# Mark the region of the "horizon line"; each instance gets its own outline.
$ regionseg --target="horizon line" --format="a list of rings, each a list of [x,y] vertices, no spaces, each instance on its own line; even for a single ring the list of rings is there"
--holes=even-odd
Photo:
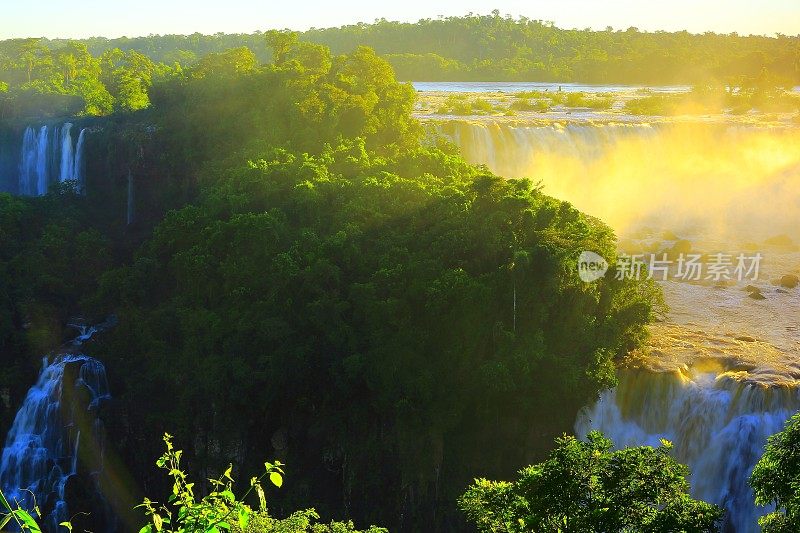
[[[97,39],[103,39],[109,41],[123,39],[143,39],[157,37],[186,37],[194,35],[210,36],[221,35],[256,35],[275,30],[292,32],[302,34],[314,31],[334,30],[360,26],[375,26],[381,23],[391,23],[413,25],[429,21],[445,21],[449,19],[481,18],[493,16],[492,13],[484,14],[467,13],[463,15],[440,15],[435,18],[420,18],[414,21],[381,18],[368,22],[361,21],[337,26],[310,27],[305,29],[279,28],[256,29],[251,31],[233,32],[220,31],[211,33],[196,31],[189,33],[150,33],[130,36],[126,34],[115,36],[109,36],[97,34],[77,37],[67,37],[63,36],[49,37],[45,35],[13,36],[0,36],[0,41],[36,39],[52,41],[75,41]],[[701,32],[695,32],[684,29],[667,30],[663,29],[643,29],[636,26],[630,26],[626,28],[615,28],[611,24],[602,29],[587,27],[582,28],[561,26],[550,20],[532,18],[522,15],[505,14],[500,17],[522,23],[522,21],[537,22],[561,31],[587,31],[595,33],[606,33],[610,27],[612,33],[624,33],[634,29],[637,33],[650,34],[672,34],[685,33],[695,36],[700,36],[709,34],[721,36],[750,37],[760,37],[774,39],[782,38],[795,39],[800,38],[800,31],[796,34],[786,34],[781,32],[765,33],[750,33],[746,34],[735,31],[723,32],[708,30]]]

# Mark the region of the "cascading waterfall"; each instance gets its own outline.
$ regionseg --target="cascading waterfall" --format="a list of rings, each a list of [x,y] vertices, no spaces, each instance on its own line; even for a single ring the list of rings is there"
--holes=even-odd
[[[24,131],[19,167],[18,190],[19,195],[38,196],[46,194],[50,184],[76,181],[79,192],[83,190],[84,182],[84,145],[86,128],[81,129],[75,142],[72,135],[73,123],[66,123],[57,127],[43,126],[37,131],[31,126]]]
[[[756,519],[767,511],[754,505],[752,491],[746,481],[762,453],[768,437],[782,429],[785,422],[800,406],[800,397],[796,388],[741,382],[727,374],[668,372],[655,372],[647,370],[622,370],[617,388],[603,393],[596,404],[586,409],[579,415],[575,428],[577,436],[585,436],[591,429],[599,430],[612,439],[617,447],[645,445],[658,446],[661,437],[673,442],[676,459],[689,466],[691,473],[689,480],[692,496],[724,506],[726,512],[724,531],[743,533],[759,531]]]
[[[485,164],[492,170],[503,176],[512,177],[526,176],[537,164],[540,159],[557,156],[566,159],[589,162],[602,156],[615,143],[625,140],[651,138],[658,129],[647,123],[563,124],[558,122],[546,124],[508,124],[493,122],[448,121],[436,125],[439,132],[451,138],[459,147],[467,160],[477,164]]]
[[[78,186],[78,192],[83,192],[84,179],[83,181],[84,173],[84,145],[86,130],[84,127],[80,131],[76,145],[73,166],[71,175],[73,180],[75,180]]]
[[[67,123],[62,126],[61,140],[61,163],[58,181],[63,182],[68,179],[72,179],[74,172],[74,163],[72,137],[71,135],[72,125],[71,123]]]
[[[70,519],[67,501],[72,486],[83,482],[78,479],[86,474],[91,477],[101,469],[104,432],[102,423],[96,416],[98,408],[110,398],[104,366],[99,361],[83,355],[63,354],[50,363],[45,359],[38,381],[29,391],[12,424],[0,462],[0,485],[8,498],[31,510],[35,501],[42,510],[50,530],[55,531],[58,523]],[[88,449],[101,451],[100,456],[82,457],[78,453],[91,441]]]
[[[487,165],[494,173],[509,178],[530,178],[543,184],[545,193],[570,202],[578,209],[599,218],[621,233],[630,228],[657,227],[679,232],[699,229],[727,233],[726,239],[741,235],[742,220],[748,220],[746,229],[761,232],[760,239],[782,233],[792,235],[800,225],[800,192],[796,185],[800,170],[800,128],[793,126],[774,127],[755,124],[744,125],[713,122],[519,122],[485,119],[435,121],[433,129],[451,139],[470,163]]]

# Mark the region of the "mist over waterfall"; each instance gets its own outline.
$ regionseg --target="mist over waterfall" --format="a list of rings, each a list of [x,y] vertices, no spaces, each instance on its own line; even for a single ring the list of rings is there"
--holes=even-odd
[[[18,176],[18,194],[28,196],[38,196],[46,194],[51,184],[75,181],[79,191],[83,191],[85,170],[84,153],[85,127],[77,131],[77,138],[73,138],[73,123],[66,123],[60,126],[27,127],[23,135]]]
[[[703,231],[727,238],[739,236],[743,227],[761,240],[782,232],[800,240],[800,194],[796,186],[800,170],[800,128],[701,122],[614,122],[534,123],[480,120],[446,120],[436,124],[436,130],[453,141],[469,162],[487,165],[491,171],[508,178],[526,177],[543,183],[546,194],[571,202],[578,209],[598,217],[619,232],[642,226],[668,228],[674,231]]]
[[[615,144],[624,140],[654,138],[658,129],[647,123],[567,124],[553,123],[545,125],[533,124],[509,124],[485,122],[450,121],[440,124],[440,131],[451,138],[461,149],[466,159],[476,164],[485,164],[496,173],[508,177],[527,177],[540,161],[555,157],[587,162],[600,158]]]
[[[33,509],[34,502],[40,507],[48,529],[55,532],[58,523],[70,519],[70,512],[85,509],[69,509],[68,501],[77,495],[100,494],[95,484],[103,465],[104,433],[103,423],[97,416],[97,412],[104,402],[110,399],[105,369],[102,363],[85,355],[63,354],[50,363],[45,359],[37,382],[29,391],[16,416],[9,432],[0,462],[0,486],[10,501],[18,500],[23,508]]]
[[[600,430],[619,447],[644,445],[659,446],[659,439],[665,438],[673,443],[676,458],[689,466],[691,473],[689,480],[693,497],[716,503],[726,509],[725,531],[744,533],[760,531],[756,519],[767,511],[755,506],[747,480],[754,466],[763,453],[767,437],[781,430],[785,422],[800,406],[800,396],[794,387],[770,387],[738,381],[729,376],[710,373],[687,374],[678,372],[659,372],[622,370],[617,388],[604,393],[596,404],[585,410],[578,418],[575,429],[577,435],[584,435],[593,429]]]

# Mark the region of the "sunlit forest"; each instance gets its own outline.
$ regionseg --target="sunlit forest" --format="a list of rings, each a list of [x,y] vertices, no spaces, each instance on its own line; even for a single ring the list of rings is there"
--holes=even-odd
[[[800,84],[800,38],[782,35],[776,37],[656,32],[643,32],[636,29],[598,31],[561,29],[543,21],[500,16],[496,11],[491,15],[423,20],[413,24],[386,21],[327,29],[311,29],[298,35],[301,40],[327,47],[333,56],[350,52],[358,46],[368,46],[391,65],[398,79],[420,81],[503,80],[601,83],[606,84],[647,84],[722,85],[752,87],[791,87]],[[54,113],[104,115],[114,111],[134,111],[148,106],[148,87],[171,77],[182,77],[187,69],[195,74],[218,66],[245,72],[273,59],[273,51],[262,32],[248,35],[175,35],[112,39],[96,38],[72,41],[37,39],[8,40],[0,43],[0,94],[4,94],[0,116],[26,112],[28,106],[42,106]],[[21,91],[27,95],[11,107],[6,101]]]
[[[789,224],[796,211],[796,133],[800,111],[800,37],[561,29],[547,22],[492,13],[406,23],[385,21],[309,31],[67,40],[32,38],[0,41],[0,321],[0,428],[8,435],[0,470],[0,515],[18,531],[321,533],[408,531],[565,532],[729,532],[760,514],[764,531],[797,531],[800,526],[800,421],[792,366],[773,384],[777,370],[761,371],[745,348],[769,343],[738,332],[727,339],[739,352],[713,353],[717,391],[755,404],[776,427],[748,440],[739,425],[727,442],[750,442],[748,464],[728,476],[742,487],[717,500],[695,491],[692,460],[706,448],[643,422],[648,438],[635,443],[581,424],[593,404],[613,390],[631,392],[605,428],[632,427],[636,405],[673,401],[694,386],[694,359],[668,358],[670,348],[702,345],[699,337],[661,336],[674,294],[651,277],[626,277],[603,271],[590,283],[579,277],[580,258],[588,249],[612,266],[627,257],[615,202],[566,181],[587,175],[621,190],[625,179],[649,172],[650,139],[693,163],[664,170],[678,184],[704,155],[727,172],[712,187],[750,195],[755,180]],[[688,86],[685,92],[609,94],[538,90],[488,97],[419,93],[407,81],[501,81]],[[768,288],[698,281],[687,290],[727,291],[746,302],[796,296],[794,233],[742,245],[743,251],[769,245],[792,261]],[[678,114],[759,127],[743,162],[712,146],[723,129],[671,131]],[[689,226],[649,227],[633,238],[668,258],[719,250],[674,234]],[[509,162],[535,156],[534,163],[520,171]],[[701,426],[688,407],[679,412],[696,428]],[[685,194],[659,181],[662,194]],[[597,161],[623,175],[602,175]]]

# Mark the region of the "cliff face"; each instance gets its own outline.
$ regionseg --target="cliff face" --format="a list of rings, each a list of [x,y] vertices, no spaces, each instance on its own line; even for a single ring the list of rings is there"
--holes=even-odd
[[[16,192],[17,187],[16,178],[18,173],[19,159],[21,147],[22,133],[18,128],[8,125],[0,125],[0,192],[8,192],[12,193]]]

